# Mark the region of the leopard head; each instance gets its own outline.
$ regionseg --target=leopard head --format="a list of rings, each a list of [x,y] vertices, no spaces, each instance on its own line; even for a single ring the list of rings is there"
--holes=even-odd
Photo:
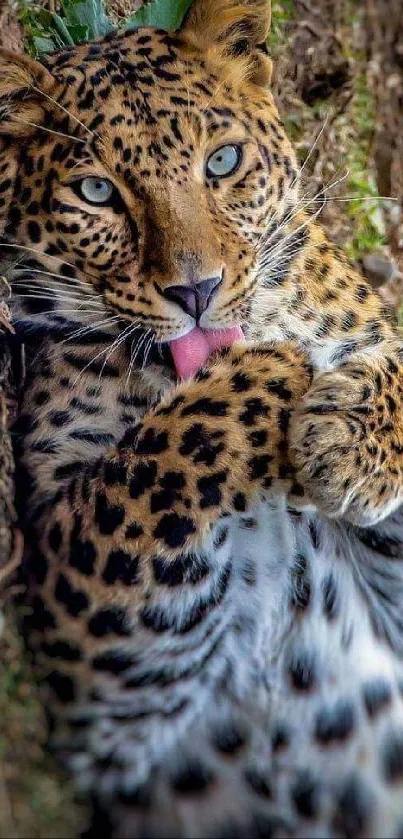
[[[54,53],[39,63],[28,57],[0,53],[0,229],[6,243],[16,245],[19,278],[30,275],[30,288],[46,284],[48,301],[27,293],[28,305],[48,310],[70,294],[71,311],[89,312],[91,298],[118,318],[151,330],[158,343],[184,336],[197,323],[206,329],[221,329],[244,323],[260,281],[259,262],[262,241],[269,230],[276,229],[295,200],[296,166],[293,152],[282,128],[270,89],[271,63],[265,48],[270,22],[269,0],[195,0],[180,32],[173,34],[147,27]]]

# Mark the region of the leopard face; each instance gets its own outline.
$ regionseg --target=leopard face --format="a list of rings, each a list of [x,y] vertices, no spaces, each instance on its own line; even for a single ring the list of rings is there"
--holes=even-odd
[[[72,310],[93,298],[116,317],[150,330],[160,343],[183,336],[198,322],[205,329],[218,329],[245,323],[259,282],[258,269],[266,232],[275,228],[295,201],[296,160],[282,128],[268,84],[271,63],[265,54],[242,39],[245,21],[239,31],[231,25],[222,41],[206,47],[207,25],[200,31],[196,12],[177,36],[146,28],[89,45],[84,45],[47,57],[43,67],[28,59],[3,58],[9,88],[7,114],[1,130],[5,138],[0,167],[1,223],[8,241],[17,243],[22,270],[28,269],[38,285],[45,282],[51,300],[28,302],[38,310],[66,306],[66,282],[74,282],[75,296],[71,295]],[[253,39],[264,38],[270,5],[257,3],[261,12]],[[203,300],[196,308],[186,292],[196,283],[203,287]]]

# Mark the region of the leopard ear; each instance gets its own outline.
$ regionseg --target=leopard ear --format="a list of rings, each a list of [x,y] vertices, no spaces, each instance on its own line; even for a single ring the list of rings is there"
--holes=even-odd
[[[266,42],[270,30],[271,14],[271,0],[193,0],[182,27],[182,33],[196,43],[202,49],[207,51],[212,47],[220,48],[225,58],[243,57],[249,59],[249,78],[260,85],[270,82],[272,67],[271,61],[267,54]]]
[[[55,78],[38,62],[26,55],[19,55],[0,49],[0,135],[23,136],[29,135],[33,129],[32,124],[39,124],[43,116],[44,107],[46,98],[42,94],[49,95],[55,85]]]

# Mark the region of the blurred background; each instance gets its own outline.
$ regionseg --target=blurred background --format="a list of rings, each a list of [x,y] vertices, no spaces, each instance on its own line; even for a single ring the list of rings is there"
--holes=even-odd
[[[274,89],[283,119],[297,151],[306,176],[303,191],[330,237],[344,248],[351,259],[393,308],[403,327],[403,0],[272,0],[273,23],[269,46],[275,62]],[[36,687],[24,662],[21,642],[10,621],[0,618],[0,838],[78,837],[84,818],[83,810],[73,804],[71,790],[44,752],[45,722]],[[112,24],[122,26],[135,14],[143,14],[141,2],[126,0],[106,0],[106,16],[99,0],[65,0],[61,6],[54,0],[37,4],[34,0],[0,1],[0,44],[14,51],[28,51],[36,56],[69,43],[103,34]],[[13,394],[6,393],[7,365],[2,358],[0,346],[0,544],[7,545],[10,517],[10,460],[6,432],[13,410]],[[158,13],[175,25],[189,4],[189,0],[158,0]],[[6,307],[0,295],[0,336],[7,331]],[[3,605],[3,614],[9,613],[10,590]]]

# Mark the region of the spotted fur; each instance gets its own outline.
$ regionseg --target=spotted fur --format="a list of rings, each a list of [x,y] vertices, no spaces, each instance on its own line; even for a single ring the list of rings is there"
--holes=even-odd
[[[3,53],[0,80],[0,209],[2,270],[13,282],[15,324],[27,351],[27,385],[16,429],[20,518],[26,535],[24,630],[51,695],[52,744],[94,803],[93,835],[136,836],[400,836],[403,826],[403,638],[402,411],[402,344],[379,299],[299,206],[297,165],[269,90],[271,64],[263,46],[271,17],[267,0],[195,0],[180,34],[145,29],[62,51],[38,63]],[[205,329],[243,325],[247,342],[219,355],[189,383],[176,383],[167,343],[189,331],[194,319],[166,295],[167,288],[217,276],[223,280],[199,322]],[[209,178],[204,164],[209,154],[228,142],[243,146],[241,166],[228,179]],[[99,207],[84,201],[78,182],[89,175],[108,179],[114,186],[109,206]]]

